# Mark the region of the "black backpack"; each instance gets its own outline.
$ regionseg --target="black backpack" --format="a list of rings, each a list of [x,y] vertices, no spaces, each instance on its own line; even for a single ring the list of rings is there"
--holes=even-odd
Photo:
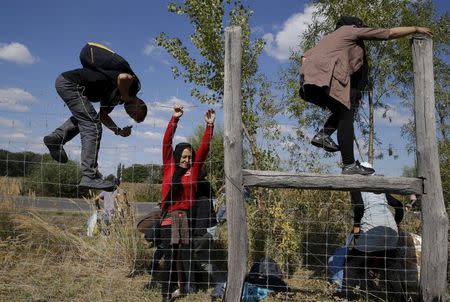
[[[101,44],[93,42],[88,42],[82,49],[80,53],[80,61],[83,67],[100,72],[110,79],[113,85],[117,87],[117,77],[119,73],[126,73],[131,74],[134,78],[134,80],[130,87],[129,92],[130,95],[135,96],[140,89],[140,81],[131,68],[128,62],[122,57],[107,47]]]
[[[254,262],[250,270],[245,279],[245,283],[246,282],[257,285],[257,286],[270,289],[279,292],[283,292],[290,291],[286,283],[283,279],[283,275],[281,270],[277,262],[270,257],[263,257],[258,262]]]

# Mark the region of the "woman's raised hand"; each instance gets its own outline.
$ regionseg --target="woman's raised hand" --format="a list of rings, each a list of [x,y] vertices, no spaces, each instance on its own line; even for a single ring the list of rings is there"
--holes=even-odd
[[[178,118],[180,118],[183,114],[183,106],[182,106],[178,104],[176,104],[176,106],[175,104],[173,108],[174,110],[173,117]]]
[[[206,123],[210,124],[214,124],[215,118],[215,111],[213,109],[209,109],[205,114],[205,119]]]

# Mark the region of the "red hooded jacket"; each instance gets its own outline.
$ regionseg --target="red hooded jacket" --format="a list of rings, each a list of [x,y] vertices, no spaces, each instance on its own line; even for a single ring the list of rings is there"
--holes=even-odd
[[[173,175],[175,171],[176,166],[173,154],[173,139],[177,125],[178,119],[172,116],[171,120],[169,122],[163,138],[163,171],[162,194],[162,199],[161,208],[163,209],[166,201],[172,200],[172,204],[167,207],[168,213],[177,210],[189,210],[193,205],[195,201],[198,177],[200,169],[207,157],[209,151],[209,147],[213,132],[213,124],[207,124],[200,146],[196,153],[195,158],[191,166],[181,178],[182,187],[183,187],[182,191],[169,197]]]

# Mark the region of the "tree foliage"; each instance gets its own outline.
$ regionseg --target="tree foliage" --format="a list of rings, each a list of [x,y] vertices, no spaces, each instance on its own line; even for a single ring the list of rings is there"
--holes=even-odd
[[[29,151],[23,152],[12,152],[5,150],[0,150],[0,176],[19,177],[25,177],[29,176],[34,168],[41,165],[43,162],[47,162],[52,160],[49,154],[42,154],[34,153]]]
[[[50,160],[40,164],[39,166],[34,166],[29,176],[24,179],[24,194],[34,193],[38,196],[59,197],[78,198],[89,196],[89,190],[78,186],[81,176],[80,167],[78,163],[70,160],[65,164],[61,164],[52,160]]]
[[[121,170],[122,182],[138,183],[157,184],[162,184],[162,166],[154,164],[145,164],[147,165],[139,164],[134,164],[128,167],[121,166]]]
[[[263,134],[266,139],[276,137],[280,132],[273,131],[275,123],[274,117],[279,111],[271,92],[270,83],[262,74],[258,73],[258,58],[264,48],[265,42],[261,37],[251,41],[251,29],[249,23],[252,11],[242,5],[240,0],[234,2],[221,0],[185,0],[182,4],[170,3],[168,7],[169,11],[187,17],[195,30],[189,38],[198,53],[190,52],[180,38],[169,38],[166,33],[161,33],[156,40],[157,44],[165,49],[176,61],[177,65],[172,67],[173,75],[182,78],[194,86],[191,91],[191,95],[197,98],[200,102],[213,104],[222,103],[224,91],[224,59],[225,55],[224,44],[224,24],[231,26],[240,26],[242,30],[242,118],[245,129],[253,164],[265,162],[270,163],[275,163],[274,152],[263,152],[257,141],[258,134]],[[274,150],[274,146],[267,146],[265,151]]]
[[[213,137],[211,143],[207,161],[205,162],[203,167],[208,176],[207,178],[213,186],[213,188],[216,192],[225,183],[224,176],[224,157],[223,134],[223,130],[219,127],[215,127]],[[196,130],[194,134],[187,139],[192,145],[196,151],[200,147],[201,139],[205,130],[204,126],[199,126]]]

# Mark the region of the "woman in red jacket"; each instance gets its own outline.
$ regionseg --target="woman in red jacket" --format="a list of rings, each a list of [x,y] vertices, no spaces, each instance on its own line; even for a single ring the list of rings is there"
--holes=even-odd
[[[178,293],[185,294],[189,288],[190,279],[189,232],[187,213],[192,207],[195,202],[198,178],[200,169],[207,157],[212,136],[215,117],[215,112],[211,109],[205,113],[206,128],[199,148],[196,153],[189,143],[178,143],[173,150],[172,143],[178,122],[183,114],[183,107],[175,104],[173,115],[167,127],[163,140],[163,175],[161,208],[165,216],[161,224],[161,242],[160,247],[164,255],[164,262],[162,292],[163,301],[169,301],[174,282],[177,278],[179,287]]]

